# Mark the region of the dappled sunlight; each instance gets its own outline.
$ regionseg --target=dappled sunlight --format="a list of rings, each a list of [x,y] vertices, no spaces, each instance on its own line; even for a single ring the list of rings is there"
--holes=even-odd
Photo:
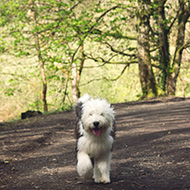
[[[74,133],[75,121],[74,112],[66,112],[50,115],[46,117],[42,116],[37,118],[33,121],[29,119],[18,123],[12,123],[12,127],[4,128],[0,133],[2,149],[0,151],[2,161],[0,175],[2,170],[8,177],[2,177],[4,183],[4,187],[12,187],[16,184],[19,189],[23,189],[31,187],[30,189],[47,187],[53,189],[61,189],[60,186],[66,189],[87,189],[92,186],[96,190],[102,188],[115,190],[119,188],[124,189],[127,187],[130,189],[146,189],[158,187],[161,189],[168,187],[176,188],[181,187],[189,187],[188,178],[190,174],[189,171],[190,131],[189,117],[190,111],[190,100],[174,101],[172,99],[167,102],[161,101],[153,104],[148,101],[137,102],[130,106],[130,103],[118,104],[114,105],[116,112],[116,138],[114,142],[111,163],[111,179],[112,183],[105,186],[95,184],[91,181],[82,179],[78,176],[76,169],[76,141],[74,137]]]
[[[76,167],[72,166],[68,166],[53,168],[49,168],[45,166],[42,168],[37,170],[33,170],[32,169],[31,174],[27,175],[27,179],[31,178],[35,178],[36,176],[36,178],[45,176],[49,175],[50,176],[56,175],[54,174],[59,175],[69,173],[76,172]],[[20,178],[23,180],[26,178],[23,176]]]

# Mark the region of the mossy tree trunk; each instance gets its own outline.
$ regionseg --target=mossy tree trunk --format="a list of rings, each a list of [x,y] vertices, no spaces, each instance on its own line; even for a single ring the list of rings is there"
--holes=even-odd
[[[155,79],[151,63],[150,52],[149,35],[150,37],[149,20],[150,16],[149,11],[150,0],[142,1],[144,0],[138,0],[137,23],[137,30],[138,36],[137,34],[138,52],[138,56],[139,72],[140,80],[143,96],[142,98],[156,97],[157,96],[157,92]]]
[[[157,0],[159,1],[155,1],[158,6],[157,9],[158,14],[157,18],[158,26],[158,38],[159,56],[159,65],[161,72],[159,79],[159,85],[164,92],[166,92],[166,82],[167,80],[170,62],[169,43],[168,35],[169,31],[169,27],[167,25],[165,13],[165,6],[166,0]]]
[[[176,91],[176,85],[178,76],[179,76],[182,58],[182,54],[184,49],[186,48],[185,39],[185,32],[186,24],[190,15],[190,1],[182,0],[178,0],[179,6],[179,13],[177,17],[177,33],[176,46],[173,59],[171,65],[169,69],[167,80],[167,87],[166,91],[168,95],[175,95]]]

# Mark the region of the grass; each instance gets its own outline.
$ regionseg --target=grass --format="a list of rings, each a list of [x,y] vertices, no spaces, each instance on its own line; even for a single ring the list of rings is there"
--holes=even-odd
[[[25,111],[29,109],[42,111],[42,106],[39,93],[31,83],[31,81],[35,84],[37,88],[41,89],[41,82],[38,75],[30,74],[35,73],[38,71],[34,63],[33,68],[30,64],[30,73],[28,71],[28,67],[26,65],[26,60],[18,60],[14,60],[12,56],[8,62],[6,56],[0,58],[2,63],[0,67],[2,73],[9,73],[9,75],[0,74],[0,89],[1,87],[0,96],[1,101],[0,104],[0,122],[13,120],[14,119],[20,119],[20,114]],[[103,76],[109,79],[113,79],[117,77],[121,72],[124,66],[118,65],[108,65],[104,67],[100,67],[92,69],[85,68],[83,71],[80,85],[81,94],[89,93],[91,95],[95,97],[102,97],[107,99],[111,103],[116,103],[133,101],[138,100],[138,98],[141,93],[141,89],[138,74],[138,65],[131,65],[119,79],[115,81],[108,80],[104,79],[99,79]],[[50,112],[62,110],[66,110],[71,109],[72,105],[72,98],[71,94],[70,85],[69,88],[68,95],[65,103],[62,105],[62,100],[63,96],[64,86],[61,79],[59,80],[52,80],[48,79],[48,94],[47,98]],[[190,96],[190,76],[189,72],[190,67],[188,62],[184,62],[183,66],[182,64],[180,75],[178,79],[176,96],[182,96],[186,97]],[[16,76],[21,75],[27,76],[25,78],[20,78]],[[93,63],[86,63],[86,67],[89,65]],[[19,61],[20,65],[15,63]],[[57,73],[57,74],[61,76],[61,73]],[[27,77],[30,80],[26,80]]]
[[[80,84],[81,95],[88,93],[95,97],[102,97],[107,99],[111,103],[116,103],[133,101],[138,100],[141,93],[141,89],[138,74],[138,65],[131,65],[119,79],[115,81],[110,81],[105,79],[97,80],[103,76],[105,76],[110,79],[116,78],[120,73],[123,68],[119,65],[109,65],[105,67],[101,67],[93,69],[84,69],[83,72]],[[29,109],[42,111],[42,107],[40,99],[40,95],[38,91],[32,86],[30,81],[16,78],[12,75],[0,75],[0,89],[1,87],[0,96],[1,101],[0,104],[0,122],[13,120],[20,119],[20,114],[25,111]],[[68,91],[68,97],[64,105],[62,104],[63,90],[65,89],[62,89],[63,85],[61,80],[49,80],[48,93],[47,99],[49,104],[49,111],[52,112],[60,110],[66,110],[71,109],[72,105],[72,101],[71,90]],[[176,96],[183,96],[187,97],[190,96],[190,87],[189,83],[190,81],[189,66],[188,62],[185,62],[181,69],[180,77],[178,79]],[[11,61],[6,63],[5,59],[1,58],[2,63],[1,68],[2,72],[11,73],[16,73],[17,75],[21,74],[30,77],[30,73],[28,76],[28,69],[21,69],[20,65],[12,65]],[[40,89],[41,83],[38,77],[31,75],[31,79]],[[13,89],[14,93],[10,91],[8,95],[8,89]],[[35,67],[31,69],[35,71]],[[89,81],[93,81],[89,83]]]
[[[2,73],[9,73],[8,75],[0,74],[0,89],[1,87],[0,96],[1,101],[0,104],[0,122],[7,121],[14,119],[19,119],[21,113],[29,109],[39,110],[42,111],[42,107],[40,99],[40,94],[36,89],[31,83],[31,82],[35,84],[40,90],[41,86],[41,82],[38,77],[30,73],[38,72],[35,65],[28,68],[25,61],[21,59],[15,59],[12,57],[7,62],[7,56],[0,57],[2,63],[0,67]],[[95,97],[103,97],[107,99],[111,103],[129,101],[136,100],[137,96],[140,92],[140,84],[138,80],[138,73],[137,66],[133,65],[116,81],[108,81],[104,79],[92,82],[83,86],[82,84],[87,83],[92,80],[105,76],[108,78],[115,78],[121,73],[122,67],[118,65],[110,65],[108,66],[99,68],[91,69],[84,69],[82,76],[80,89],[82,94],[87,93]],[[49,111],[63,110],[71,108],[72,104],[71,90],[69,90],[67,100],[63,106],[62,102],[64,87],[62,80],[55,80],[49,79],[48,90],[48,94],[47,98],[49,106]],[[26,76],[26,78],[16,77],[20,75]],[[17,61],[23,64],[16,65]],[[58,75],[62,75],[59,72]]]
[[[106,98],[109,102],[114,103],[124,102],[129,101],[133,101],[138,99],[137,97],[141,92],[140,83],[138,77],[138,72],[137,65],[133,65],[128,69],[127,69],[123,75],[117,80],[115,81],[111,81],[104,79],[96,81],[96,80],[86,86],[81,86],[81,90],[82,94],[87,93],[88,93],[95,97],[102,97]],[[105,68],[97,69],[97,71],[92,71],[94,70],[88,71],[89,70],[84,71],[81,83],[82,84],[88,81],[95,79],[101,78],[102,75],[106,76],[107,78],[112,79],[116,78],[121,72],[123,66],[115,65],[109,65],[106,70]],[[98,73],[99,76],[94,76],[94,73]]]
[[[36,57],[32,57],[28,58],[24,57],[16,57],[5,53],[0,55],[0,107],[0,122],[13,120],[16,119],[20,119],[21,113],[30,109],[43,111],[40,94],[42,86],[37,59]],[[118,77],[123,69],[124,65],[105,65],[104,67],[86,68],[88,66],[97,66],[97,63],[87,60],[85,63],[85,68],[83,69],[80,86],[81,95],[87,93],[95,97],[102,97],[107,99],[111,103],[116,103],[133,101],[138,100],[141,95],[141,89],[138,70],[138,65],[131,65],[127,68],[122,76],[117,80],[106,80],[109,79],[114,79]],[[47,72],[48,78],[48,85],[47,100],[50,113],[51,112],[63,110],[67,110],[72,108],[72,103],[71,84],[68,85],[68,92],[66,100],[64,103],[62,101],[65,89],[65,76],[60,70],[56,71],[51,70]],[[185,51],[183,55],[183,64],[181,67],[180,75],[177,82],[177,87],[176,96],[181,96],[186,97],[190,96],[190,77],[189,53]],[[91,52],[96,52],[95,45],[90,42],[89,48]],[[101,48],[94,56],[100,56]],[[53,75],[57,76],[59,77],[50,77]],[[109,55],[104,57],[108,59]],[[102,52],[104,50],[102,46]]]

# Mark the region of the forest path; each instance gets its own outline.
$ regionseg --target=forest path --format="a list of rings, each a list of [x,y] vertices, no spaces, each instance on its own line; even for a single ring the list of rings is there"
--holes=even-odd
[[[114,105],[116,112],[116,119],[117,133],[113,153],[111,165],[111,179],[112,183],[106,185],[100,184],[96,184],[93,182],[80,179],[76,172],[76,158],[74,133],[75,119],[74,111],[45,115],[12,123],[0,123],[0,190],[33,190],[37,189],[42,190],[85,190],[89,189],[96,190],[119,190],[144,189],[172,190],[176,189],[185,190],[190,190],[190,99],[172,98],[166,99],[162,99],[120,104]]]

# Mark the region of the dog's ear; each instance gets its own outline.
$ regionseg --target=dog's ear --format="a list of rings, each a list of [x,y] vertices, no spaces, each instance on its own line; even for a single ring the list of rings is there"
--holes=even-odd
[[[81,119],[82,113],[82,111],[83,103],[79,101],[79,103],[78,101],[75,106],[75,110],[76,116],[79,118],[77,119]]]

